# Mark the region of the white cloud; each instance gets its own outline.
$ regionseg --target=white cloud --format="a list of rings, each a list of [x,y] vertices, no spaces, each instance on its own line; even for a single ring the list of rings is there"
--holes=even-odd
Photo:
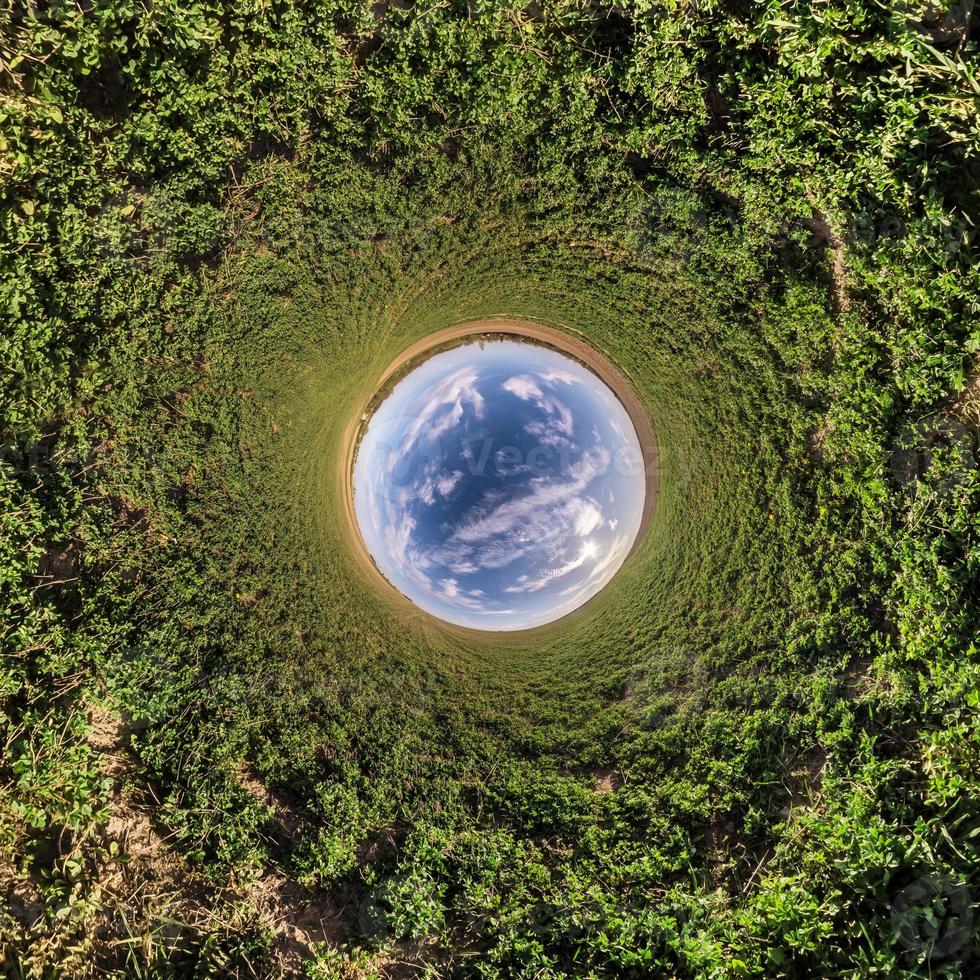
[[[510,378],[502,383],[502,388],[519,398],[523,400],[536,400],[542,398],[543,394],[540,388],[530,376],[524,375],[518,375]]]
[[[541,420],[533,420],[525,424],[524,429],[529,435],[537,436],[539,444],[554,448],[563,447],[574,448],[574,443],[563,431],[560,427]]]
[[[504,591],[508,593],[533,592],[539,591],[551,585],[556,581],[582,566],[596,555],[595,546],[586,543],[580,550],[576,557],[564,563],[559,567],[549,569],[541,576],[517,586],[507,587]]]
[[[543,381],[552,384],[561,383],[571,385],[580,383],[580,379],[569,372],[558,369],[549,369],[545,371],[538,372],[537,377]]]
[[[604,518],[595,501],[590,498],[583,498],[574,501],[575,525],[575,533],[580,537],[586,537],[604,524]]]
[[[399,460],[406,458],[421,437],[430,442],[461,422],[465,406],[469,405],[477,417],[482,417],[484,409],[484,398],[477,389],[478,373],[472,368],[464,367],[442,379],[430,389],[427,399],[414,418],[404,434],[402,445],[398,451],[391,454],[395,460],[389,459],[388,470],[392,471]]]
[[[569,469],[568,480],[563,482],[551,482],[540,479],[533,480],[533,491],[523,497],[507,500],[487,514],[464,523],[453,532],[449,541],[472,543],[509,532],[521,523],[529,521],[539,524],[547,521],[549,517],[548,511],[567,503],[581,494],[593,479],[608,470],[609,454],[602,447],[587,453]]]
[[[410,516],[399,512],[389,503],[388,510],[388,521],[384,529],[385,543],[389,557],[403,571],[408,564],[407,553],[416,524],[415,519]]]
[[[446,578],[439,580],[440,590],[437,594],[450,605],[485,612],[485,604],[478,599],[468,596],[459,587],[458,579],[452,578]]]
[[[462,471],[457,470],[450,474],[438,474],[433,477],[427,477],[418,487],[417,493],[418,497],[425,505],[430,506],[435,502],[436,493],[443,497],[447,497],[453,490],[463,475]],[[433,471],[438,468],[438,460],[428,466],[428,470]]]
[[[444,497],[448,496],[454,489],[463,475],[462,471],[456,470],[452,473],[447,475],[441,475],[436,478],[436,488],[440,494]]]
[[[522,400],[530,401],[549,416],[549,425],[568,437],[573,433],[574,420],[570,409],[560,400],[544,393],[532,376],[526,374],[513,376],[501,384],[504,389]]]

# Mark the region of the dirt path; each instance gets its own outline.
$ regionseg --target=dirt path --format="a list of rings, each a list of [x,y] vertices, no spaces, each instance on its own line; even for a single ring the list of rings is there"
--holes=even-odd
[[[598,351],[581,335],[530,321],[505,318],[490,318],[460,324],[431,333],[408,347],[392,362],[373,388],[376,393],[394,380],[406,368],[432,350],[466,338],[488,335],[521,337],[541,342],[570,355],[593,371],[620,399],[632,421],[640,444],[646,478],[644,506],[639,529],[630,553],[635,549],[642,538],[656,503],[658,488],[659,460],[656,440],[649,416],[634,386],[620,369]],[[344,428],[341,439],[343,462],[339,474],[345,530],[357,561],[391,598],[401,605],[407,605],[419,616],[431,622],[434,618],[423,612],[387,581],[377,568],[361,536],[354,508],[353,475],[357,446],[371,418],[366,406]],[[459,633],[471,638],[488,636],[487,632],[439,623],[454,633]],[[511,638],[536,631],[508,631]],[[553,627],[554,622],[535,629],[541,630]]]

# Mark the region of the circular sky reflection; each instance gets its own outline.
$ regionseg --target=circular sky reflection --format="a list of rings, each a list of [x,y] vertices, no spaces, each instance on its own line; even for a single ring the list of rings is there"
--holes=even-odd
[[[365,544],[382,574],[414,603],[442,620],[481,630],[518,630],[551,622],[580,606],[605,586],[623,563],[640,528],[646,484],[639,441],[628,413],[613,392],[587,367],[551,348],[514,340],[471,342],[429,358],[397,384],[372,417],[358,449],[354,473],[354,508]]]

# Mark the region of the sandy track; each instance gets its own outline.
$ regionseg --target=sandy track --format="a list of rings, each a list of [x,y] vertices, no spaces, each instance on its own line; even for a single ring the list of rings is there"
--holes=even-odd
[[[376,393],[394,380],[400,373],[431,350],[477,335],[500,335],[521,337],[541,342],[570,355],[593,371],[620,399],[632,421],[640,444],[646,478],[645,498],[640,527],[630,553],[635,549],[642,538],[656,503],[658,488],[659,460],[656,440],[649,416],[635,388],[622,371],[581,336],[570,332],[530,321],[506,318],[489,318],[459,324],[431,333],[405,349],[389,366],[373,387]],[[388,582],[377,568],[362,538],[354,510],[353,478],[355,457],[360,438],[370,419],[362,419],[366,405],[344,427],[341,438],[342,464],[339,474],[345,528],[356,560],[380,586],[386,594],[427,622],[437,622],[449,632],[473,638],[485,638],[497,634],[444,623],[424,612]],[[512,638],[552,628],[560,620],[529,630],[507,631],[506,635]],[[590,604],[591,600],[567,615],[573,615]]]

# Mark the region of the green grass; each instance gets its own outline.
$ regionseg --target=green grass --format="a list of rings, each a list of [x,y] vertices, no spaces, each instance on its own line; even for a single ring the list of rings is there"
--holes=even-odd
[[[977,393],[975,39],[942,12],[707,4],[696,8],[550,3],[531,8],[277,4],[243,14],[215,3],[9,15],[1,37],[22,58],[3,74],[4,349],[0,707],[0,953],[11,976],[397,975],[472,976],[972,976],[978,959]],[[390,603],[351,558],[338,496],[344,425],[360,415],[385,367],[412,342],[450,324],[491,315],[519,316],[580,331],[632,379],[654,422],[662,461],[658,504],[644,538],[612,585],[580,613],[524,637],[463,635]],[[298,964],[259,913],[261,881],[282,880],[337,911],[333,932]],[[167,872],[122,835],[140,811],[154,830]],[[110,747],[91,718],[122,717]]]

